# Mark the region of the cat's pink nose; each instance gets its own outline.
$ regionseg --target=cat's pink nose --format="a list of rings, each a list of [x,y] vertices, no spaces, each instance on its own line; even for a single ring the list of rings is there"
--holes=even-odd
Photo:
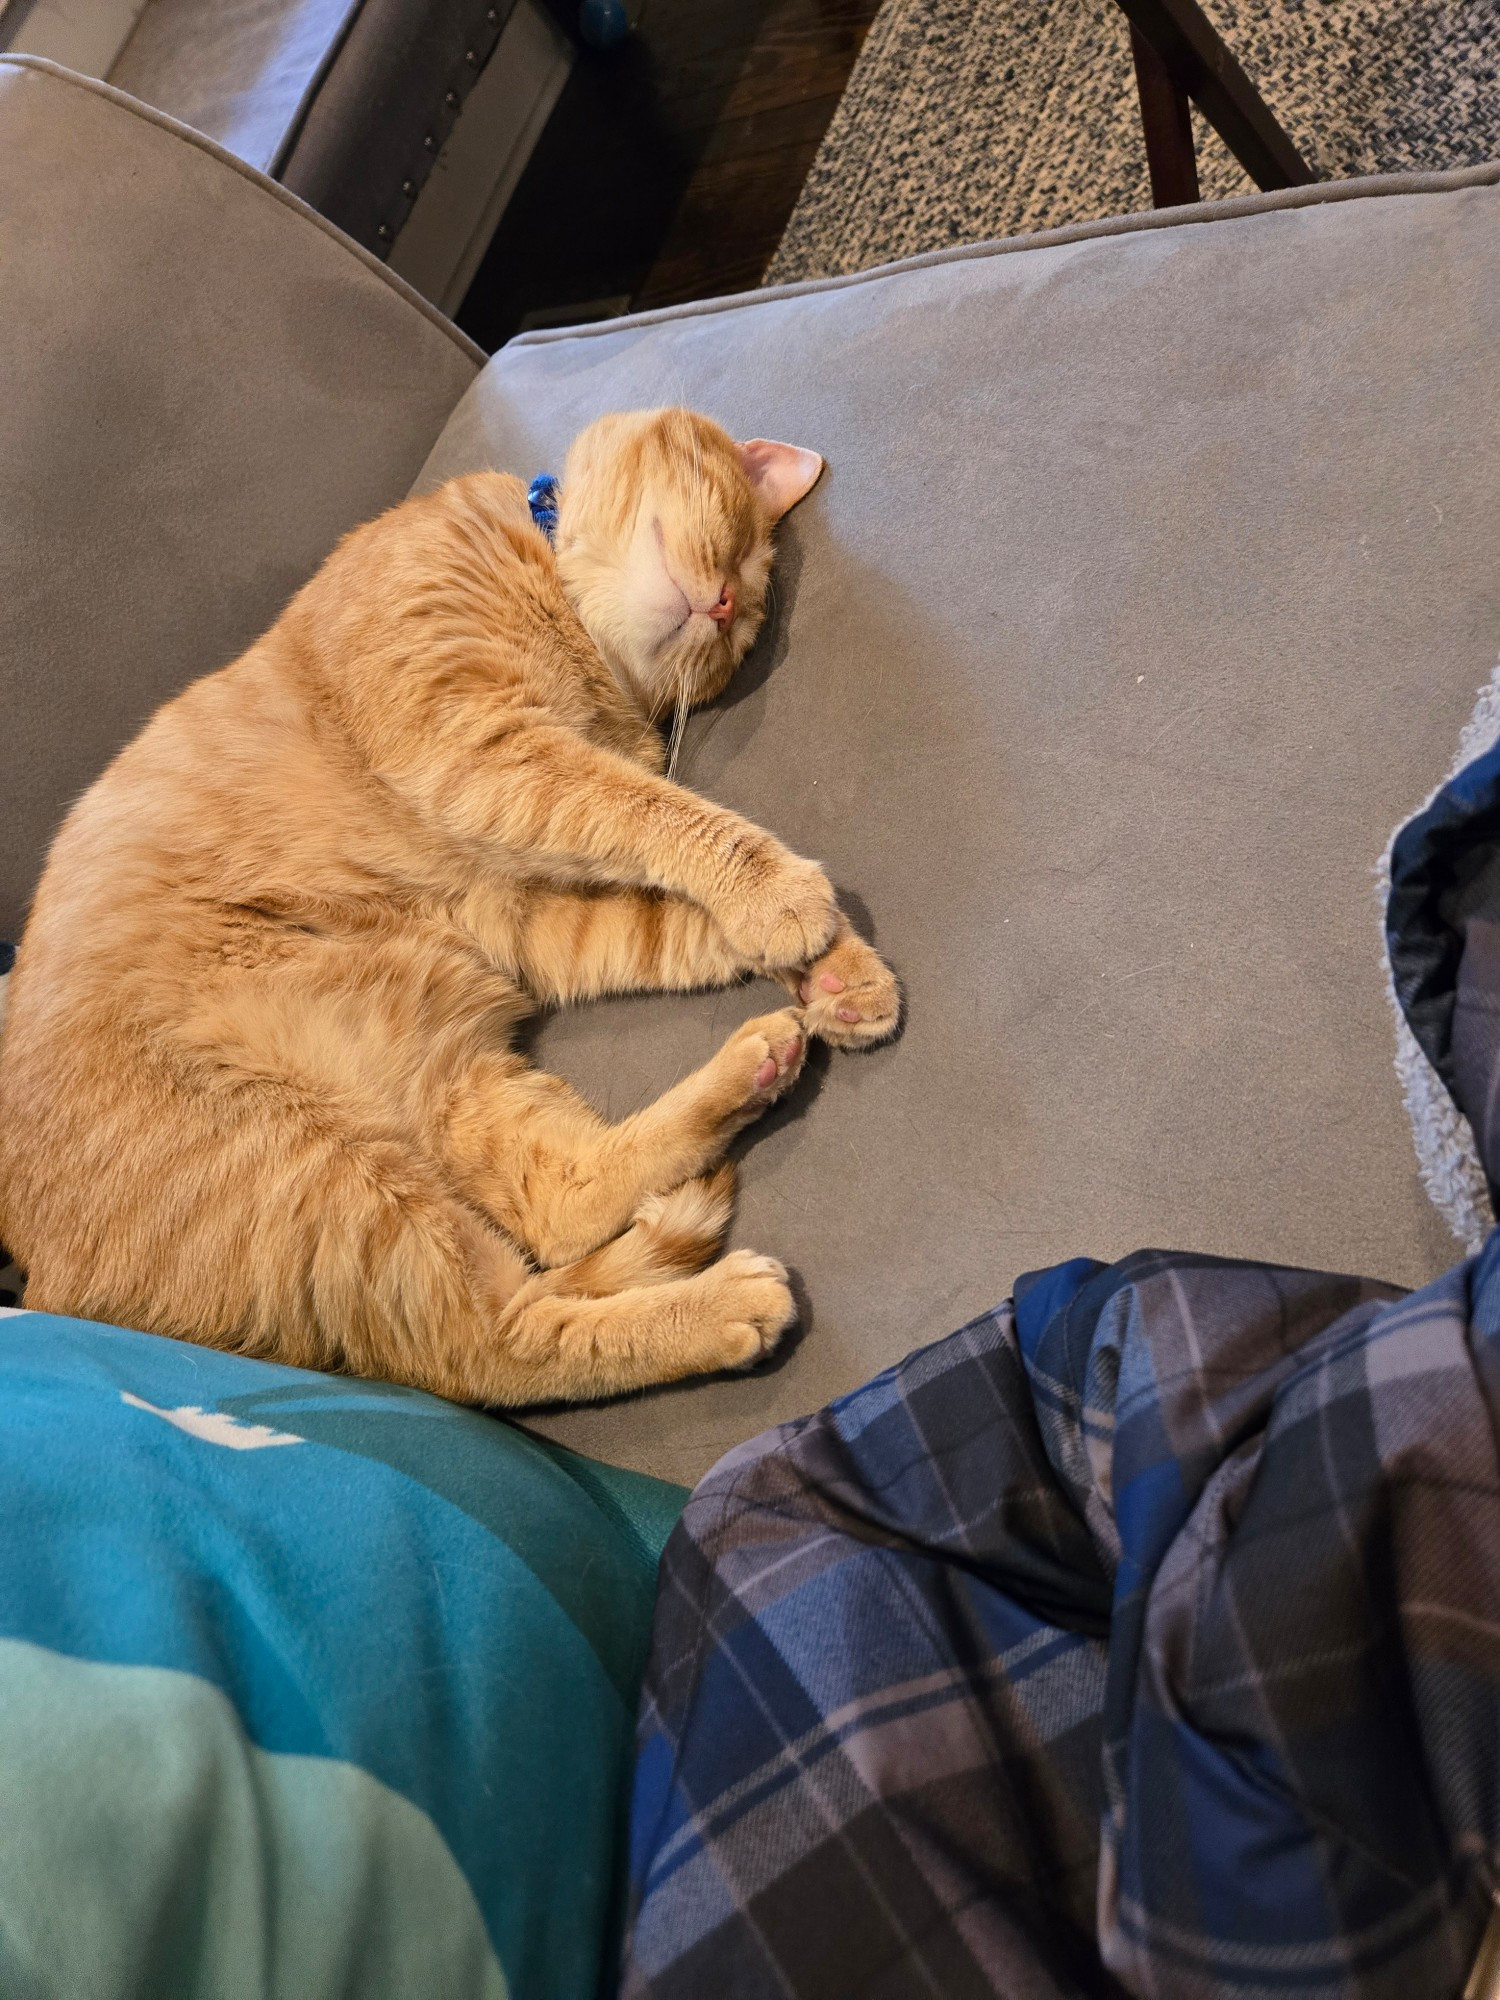
[[[722,628],[727,628],[733,619],[735,610],[735,596],[733,590],[725,584],[715,605],[710,608],[707,615]]]

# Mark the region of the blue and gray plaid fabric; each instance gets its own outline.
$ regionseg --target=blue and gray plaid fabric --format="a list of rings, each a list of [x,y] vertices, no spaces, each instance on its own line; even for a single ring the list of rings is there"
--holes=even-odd
[[[1149,1252],[1108,1269],[1082,1260],[1021,1283],[1010,1303],[824,1411],[732,1453],[694,1494],[664,1558],[635,1779],[628,1995],[966,2000],[966,1995],[1423,1996],[1459,1993],[1485,1926],[1500,1834],[1500,1231],[1481,1257],[1411,1298],[1360,1280]]]

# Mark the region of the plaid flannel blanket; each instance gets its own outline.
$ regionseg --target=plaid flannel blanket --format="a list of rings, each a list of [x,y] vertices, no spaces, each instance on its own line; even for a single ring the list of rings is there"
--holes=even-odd
[[[633,1921],[624,1984],[626,1996],[1026,1996],[1093,1994],[1419,1996],[1459,1993],[1484,1930],[1500,1832],[1500,1231],[1481,1257],[1410,1298],[1359,1280],[1147,1252],[1110,1269],[1082,1261],[1022,1282],[1010,1303],[820,1413],[731,1453],[691,1499],[664,1559],[640,1737],[632,1826]]]
[[[1500,1881],[1500,1230],[1480,1255],[1409,1298],[1374,1282],[1149,1251],[1110,1268],[1082,1260],[1019,1282],[1013,1300],[827,1409],[740,1448],[701,1483],[665,1553],[637,1745],[625,2000],[887,2000],[1121,1994],[1252,2000],[1423,2000],[1464,1990]],[[1458,778],[1396,843],[1390,923],[1394,975],[1415,1034],[1473,1126],[1493,1185],[1500,1158],[1500,750]]]

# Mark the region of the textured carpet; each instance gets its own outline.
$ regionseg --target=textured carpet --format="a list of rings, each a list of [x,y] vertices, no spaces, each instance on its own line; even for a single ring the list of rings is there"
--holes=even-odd
[[[766,278],[769,284],[841,273],[925,251],[1150,207],[1125,18],[1111,0],[886,0],[873,25]],[[1203,0],[1211,17],[1320,178],[1475,164],[1500,156],[1500,0]],[[1242,170],[1195,113],[1202,192],[1209,199],[1252,191]]]

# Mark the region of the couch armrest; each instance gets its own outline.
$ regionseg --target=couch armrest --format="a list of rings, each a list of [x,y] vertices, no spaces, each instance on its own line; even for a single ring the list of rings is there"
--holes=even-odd
[[[110,89],[31,58],[0,58],[0,354],[5,355],[0,414],[0,692],[7,735],[5,838],[0,844],[0,937],[16,937],[47,843],[68,804],[162,700],[194,677],[230,660],[260,633],[346,529],[402,497],[483,355],[403,283],[291,196],[205,140]]]

